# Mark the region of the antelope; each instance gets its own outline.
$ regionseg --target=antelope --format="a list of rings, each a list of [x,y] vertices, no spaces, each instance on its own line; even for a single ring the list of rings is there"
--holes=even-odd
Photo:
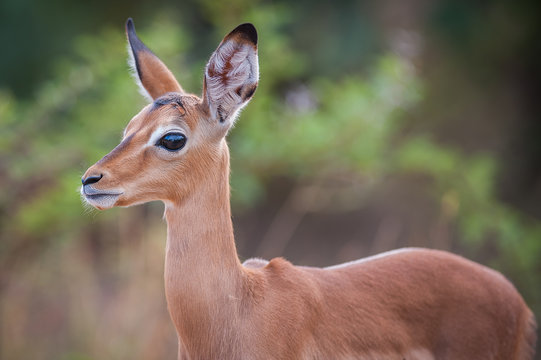
[[[230,164],[226,136],[242,109],[251,99],[258,85],[258,35],[252,23],[239,25],[225,37],[211,56],[204,73],[202,98],[186,93],[163,62],[143,44],[136,34],[132,19],[127,19],[126,34],[135,78],[150,101],[128,124],[119,145],[86,171],[82,178],[81,196],[91,205],[100,210],[118,206],[124,207],[156,200],[164,202],[167,233],[164,276],[165,291],[169,312],[178,336],[178,359],[451,359],[455,360],[490,359],[533,359],[536,339],[536,322],[533,314],[512,284],[498,272],[448,252],[417,248],[400,249],[344,264],[323,268],[295,266],[283,258],[269,260],[251,259],[241,263],[236,251],[231,217],[229,180]]]

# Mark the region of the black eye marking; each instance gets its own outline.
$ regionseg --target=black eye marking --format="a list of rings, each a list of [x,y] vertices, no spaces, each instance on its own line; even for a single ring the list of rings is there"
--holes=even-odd
[[[182,116],[185,115],[185,109],[180,95],[176,93],[166,93],[166,94],[156,99],[153,104],[150,111],[154,111],[161,107],[161,106],[168,105],[172,105],[177,107],[181,113]]]
[[[165,135],[157,141],[156,146],[162,147],[169,151],[177,151],[181,149],[186,145],[187,139],[185,135],[179,132],[172,132]]]

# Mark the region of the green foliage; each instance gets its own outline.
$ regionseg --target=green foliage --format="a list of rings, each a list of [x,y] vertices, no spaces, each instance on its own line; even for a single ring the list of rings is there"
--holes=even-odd
[[[233,186],[235,190],[237,178],[244,183],[254,184],[271,176],[315,177],[338,171],[361,172],[370,176],[380,176],[388,165],[389,144],[399,128],[395,119],[400,111],[413,105],[419,99],[419,85],[404,63],[395,58],[385,57],[375,67],[373,74],[370,78],[352,77],[332,82],[327,79],[316,79],[310,84],[294,88],[287,96],[292,99],[289,104],[284,99],[269,92],[269,87],[263,84],[255,99],[245,111],[239,125],[234,131],[231,138],[234,165]],[[304,108],[294,104],[294,101],[307,103]],[[253,185],[256,189],[263,186]]]
[[[122,130],[131,114],[144,104],[127,70],[124,35],[118,31],[106,30],[96,37],[85,36],[76,41],[75,59],[61,59],[58,63],[58,76],[40,88],[33,102],[18,101],[4,91],[0,97],[0,128],[3,135],[1,143],[2,177],[2,188],[13,190],[3,192],[0,204],[2,230],[0,260],[5,261],[21,246],[21,237],[38,246],[46,246],[47,242],[64,233],[72,233],[87,223],[78,193],[78,180],[88,165],[96,161],[117,144]],[[149,33],[142,32],[166,60],[183,52],[186,43],[181,30],[173,26],[171,21],[161,21],[159,16],[157,26]],[[167,33],[175,42],[163,41],[162,32]],[[104,213],[102,217],[107,218],[110,214]]]

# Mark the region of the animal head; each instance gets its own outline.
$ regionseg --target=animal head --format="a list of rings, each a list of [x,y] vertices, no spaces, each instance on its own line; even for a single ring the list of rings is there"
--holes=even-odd
[[[204,73],[202,97],[185,92],[167,66],[143,44],[136,34],[132,19],[127,19],[126,28],[130,60],[135,78],[142,92],[151,102],[132,118],[125,129],[122,140],[119,145],[86,171],[82,178],[81,194],[89,204],[99,209],[106,209],[115,206],[128,206],[160,199],[166,203],[182,201],[202,178],[212,175],[219,159],[229,156],[225,137],[235,121],[241,109],[249,102],[258,85],[257,31],[252,24],[242,24],[226,35],[210,58]]]

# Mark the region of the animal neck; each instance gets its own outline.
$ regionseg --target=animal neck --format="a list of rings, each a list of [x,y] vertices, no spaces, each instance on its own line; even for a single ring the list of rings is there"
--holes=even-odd
[[[212,160],[213,164],[207,170],[207,175],[198,182],[192,194],[177,203],[168,205],[165,214],[168,226],[165,268],[165,280],[166,296],[170,313],[184,347],[191,353],[197,353],[198,349],[209,349],[209,342],[222,340],[216,344],[216,351],[222,352],[235,344],[224,344],[228,339],[219,339],[215,332],[229,333],[234,326],[242,295],[241,291],[244,272],[237,255],[234,239],[229,198],[229,154],[224,140],[221,154]],[[221,355],[215,352],[205,355],[213,357]]]

